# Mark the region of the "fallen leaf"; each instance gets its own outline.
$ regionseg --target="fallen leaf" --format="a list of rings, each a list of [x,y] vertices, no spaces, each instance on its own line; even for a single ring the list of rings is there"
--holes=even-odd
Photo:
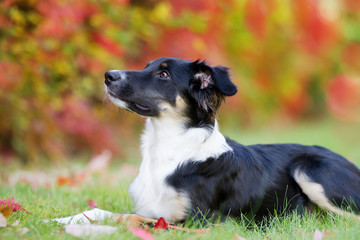
[[[103,225],[89,224],[73,224],[69,225],[65,225],[65,232],[69,234],[77,237],[88,236],[95,236],[101,234],[106,234],[104,233],[110,234],[116,231],[117,228],[112,226]]]
[[[57,185],[61,186],[66,185],[71,186],[75,186],[85,182],[87,178],[87,174],[85,172],[81,172],[79,173],[73,174],[69,176],[59,176],[57,179]]]
[[[129,228],[129,231],[132,232],[133,235],[143,240],[155,240],[155,238],[146,230],[142,228],[138,227],[139,228]]]
[[[242,237],[237,234],[234,234],[233,238],[231,239],[236,240],[246,240],[246,239]]]
[[[19,233],[23,235],[27,233],[28,231],[29,233],[29,229],[25,227],[23,228],[19,228],[18,231],[21,232]]]
[[[322,240],[324,236],[324,231],[315,230],[314,234],[312,239],[315,240]]]
[[[57,178],[57,184],[60,186],[67,185],[71,185],[72,180],[68,177],[60,176]]]
[[[1,212],[0,215],[0,228],[3,228],[7,226],[7,222],[5,217]]]
[[[5,217],[11,216],[10,215],[12,211],[12,208],[9,206],[4,206],[0,207],[0,213]]]
[[[160,217],[156,223],[155,222],[154,229],[158,229],[167,230],[165,229],[169,226],[168,225],[164,218],[162,216],[161,219]]]
[[[4,199],[0,199],[0,207],[10,207],[12,211],[13,212],[22,211],[28,213],[30,213],[20,205],[14,197],[10,197],[12,198]],[[3,211],[6,212],[6,210]]]
[[[91,208],[97,208],[97,205],[93,199],[89,199],[88,202],[88,206]]]
[[[89,220],[90,223],[94,223],[96,221],[94,220],[93,220],[87,216],[84,212],[81,212],[87,220]]]
[[[135,214],[119,214],[121,215],[116,215],[118,223],[119,222],[121,222],[125,223],[126,227],[129,228],[135,228],[139,227],[142,223],[157,223],[157,220],[153,219],[145,218]]]
[[[81,223],[88,224],[92,222],[90,221],[101,221],[107,218],[109,218],[115,215],[114,213],[100,209],[96,208],[93,209],[88,211],[83,212],[79,214],[63,218],[60,218],[48,220],[43,220],[44,222],[55,221],[59,223],[66,224],[74,224]]]

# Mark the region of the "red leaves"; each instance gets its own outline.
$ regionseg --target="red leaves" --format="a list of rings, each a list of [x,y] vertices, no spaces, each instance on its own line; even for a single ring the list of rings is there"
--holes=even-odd
[[[93,199],[89,199],[88,202],[88,206],[91,208],[97,208],[97,205]]]
[[[46,1],[40,1],[36,6],[38,11],[45,19],[40,23],[39,30],[40,35],[61,38],[66,38],[75,33],[89,17],[93,15],[97,12],[97,8],[92,2],[86,1],[63,1],[50,0]]]
[[[332,81],[330,83],[328,87],[327,96],[328,104],[330,109],[335,115],[341,119],[349,121],[360,121],[360,84],[358,79],[353,79],[347,76],[341,75],[336,78]]]
[[[341,57],[342,62],[346,64],[346,66],[351,68],[355,70],[356,69],[360,69],[360,43],[351,43],[344,47],[344,48],[342,52]]]
[[[84,182],[86,179],[88,175],[84,172],[81,172],[71,176],[59,176],[57,179],[57,185],[60,186],[66,185],[71,186],[75,186],[80,184]]]
[[[9,91],[13,89],[18,83],[21,77],[21,68],[18,64],[7,61],[0,61],[0,73],[1,71],[0,78],[0,87],[2,90]]]
[[[318,54],[322,50],[326,49],[334,40],[336,36],[336,29],[337,25],[325,17],[322,13],[318,3],[316,1],[308,0],[303,0],[301,1],[294,1],[294,16],[298,25],[299,38],[300,38],[299,46],[303,47],[311,54]]]
[[[22,211],[26,213],[29,213],[26,209],[21,206],[14,197],[10,197],[12,198],[4,199],[0,199],[0,208],[2,209],[8,207],[12,210],[12,212]]]
[[[154,229],[160,229],[165,230],[168,226],[168,225],[164,218],[161,217],[161,219],[160,217],[154,226]]]
[[[266,1],[258,0],[251,0],[246,2],[245,7],[245,14],[244,19],[246,27],[254,34],[257,38],[262,39],[265,37],[266,33],[266,24],[269,13],[269,12],[266,6]]]
[[[171,229],[183,231],[187,232],[202,233],[208,232],[211,229],[207,228],[199,229],[194,229],[184,228],[177,226],[168,224],[162,216],[161,219],[160,217],[156,223],[155,222],[154,229],[158,229],[162,230]]]
[[[198,233],[202,233],[206,232],[210,230],[209,228],[197,229],[192,229],[184,228],[177,226],[168,224],[162,216],[161,219],[160,217],[156,223],[155,222],[154,229],[158,229],[162,230],[171,229],[183,231],[190,232]]]
[[[68,177],[61,176],[57,178],[57,183],[59,186],[66,185],[71,185],[71,181],[72,182],[70,178]]]
[[[92,36],[93,40],[98,44],[104,49],[111,54],[113,54],[117,56],[122,56],[124,55],[124,51],[120,44],[119,43],[114,41],[102,33],[94,33]]]
[[[113,153],[118,153],[118,148],[114,145],[113,141],[113,134],[109,127],[105,126],[96,116],[88,102],[79,99],[72,95],[68,95],[62,97],[62,108],[60,111],[54,112],[53,117],[59,129],[64,132],[72,136],[70,140],[75,142],[80,146],[85,143],[93,148],[94,152],[98,153],[106,149],[110,149]]]

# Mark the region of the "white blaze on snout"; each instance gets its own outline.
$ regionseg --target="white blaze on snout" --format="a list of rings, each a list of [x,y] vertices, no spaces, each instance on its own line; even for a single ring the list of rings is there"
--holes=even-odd
[[[109,97],[110,100],[117,106],[121,108],[127,108],[128,106],[125,102],[120,100],[121,99],[116,98],[111,95],[110,96],[110,91],[108,86],[104,83],[106,92]],[[122,72],[119,70],[110,70],[107,72],[121,72],[119,73],[120,77],[120,81],[122,81],[126,79],[127,77],[126,73]],[[117,93],[112,93],[115,94]],[[111,81],[110,79],[109,81]]]
[[[125,80],[127,76],[126,73],[120,70],[110,70],[107,72],[118,72],[118,73],[120,76],[120,80]]]

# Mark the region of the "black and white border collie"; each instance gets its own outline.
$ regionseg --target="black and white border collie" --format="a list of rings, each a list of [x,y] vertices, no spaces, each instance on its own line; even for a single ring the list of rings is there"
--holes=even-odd
[[[226,67],[218,66],[212,67],[201,61],[190,62],[173,58],[161,58],[149,63],[142,71],[127,71],[113,70],[105,73],[105,85],[108,96],[115,105],[147,118],[141,146],[143,158],[138,175],[128,189],[135,208],[134,213],[144,217],[156,219],[162,217],[171,222],[183,221],[189,216],[227,216],[238,217],[242,214],[258,220],[275,212],[280,213],[296,210],[299,214],[312,204],[340,215],[349,214],[343,210],[349,210],[358,214],[360,207],[360,170],[345,158],[327,149],[317,146],[305,146],[296,144],[242,145],[223,136],[219,131],[216,115],[217,111],[225,96],[232,96],[237,92],[237,88],[232,82]]]

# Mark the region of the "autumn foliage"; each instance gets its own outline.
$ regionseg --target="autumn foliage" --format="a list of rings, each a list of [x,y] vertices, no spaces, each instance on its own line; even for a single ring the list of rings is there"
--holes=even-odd
[[[105,149],[121,154],[121,147],[117,146],[115,138],[137,125],[134,119],[122,118],[104,102],[103,75],[106,70],[127,68],[136,69],[144,67],[146,62],[157,57],[168,56],[190,59],[208,59],[210,63],[230,66],[234,81],[239,87],[239,94],[228,100],[228,115],[237,120],[241,124],[250,124],[278,116],[296,119],[323,114],[327,111],[344,120],[359,121],[360,91],[359,83],[360,71],[360,2],[355,0],[331,1],[302,0],[286,2],[279,0],[228,0],[224,1],[208,0],[157,1],[131,0],[105,0],[101,1],[85,0],[2,0],[0,7],[0,155],[5,156],[17,156],[25,160],[45,156],[55,159],[84,151],[101,152]]]

